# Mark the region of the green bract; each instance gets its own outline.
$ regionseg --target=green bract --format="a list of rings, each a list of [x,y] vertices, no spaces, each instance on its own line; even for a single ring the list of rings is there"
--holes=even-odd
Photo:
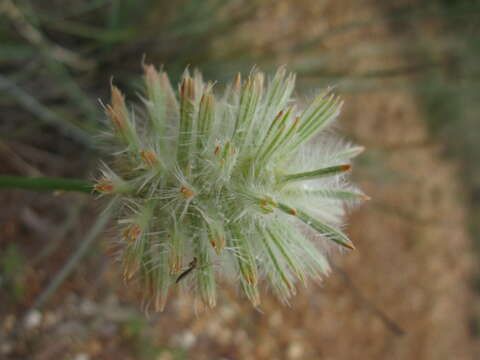
[[[259,304],[258,284],[267,281],[284,302],[294,293],[297,279],[304,281],[309,277],[317,278],[330,270],[325,255],[327,244],[353,249],[352,243],[339,228],[345,211],[345,203],[365,199],[364,195],[346,182],[345,173],[350,169],[349,160],[364,149],[339,142],[331,133],[322,132],[338,115],[342,103],[328,90],[318,95],[304,111],[298,111],[291,98],[296,77],[280,68],[272,80],[265,82],[264,73],[254,70],[244,82],[238,74],[221,97],[213,95],[213,83],[204,83],[200,74],[185,72],[177,92],[172,88],[166,74],[149,65],[145,69],[145,90],[141,106],[129,111],[119,90],[112,86],[112,102],[105,107],[112,128],[103,138],[113,151],[111,164],[103,166],[102,175],[95,186],[95,191],[117,198],[120,229],[121,256],[126,280],[136,277],[142,284],[147,302],[154,304],[155,310],[163,310],[170,287],[177,286],[192,290],[208,305],[215,306],[217,280],[222,280],[238,283],[255,306]]]

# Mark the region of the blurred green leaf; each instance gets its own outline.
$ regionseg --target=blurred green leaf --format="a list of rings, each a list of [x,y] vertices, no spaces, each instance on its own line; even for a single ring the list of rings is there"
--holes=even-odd
[[[23,280],[22,271],[24,268],[26,260],[22,252],[16,244],[11,243],[6,248],[4,252],[0,254],[0,271],[1,287],[6,288],[13,299],[18,300],[22,298],[25,292],[25,285]]]

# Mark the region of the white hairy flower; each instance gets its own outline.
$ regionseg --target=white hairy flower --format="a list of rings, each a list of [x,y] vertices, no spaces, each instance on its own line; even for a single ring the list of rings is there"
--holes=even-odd
[[[348,161],[364,149],[339,142],[331,133],[322,132],[339,114],[341,101],[328,90],[320,94],[301,112],[292,100],[295,78],[282,67],[266,85],[264,74],[254,69],[244,82],[238,74],[221,97],[214,96],[212,83],[204,83],[201,74],[185,72],[177,92],[172,88],[166,74],[147,64],[145,70],[145,92],[140,106],[129,110],[120,91],[112,85],[112,101],[105,107],[112,128],[103,138],[113,151],[109,166],[103,165],[101,177],[94,187],[97,192],[117,198],[121,251],[125,279],[137,278],[145,291],[145,298],[157,310],[163,310],[170,289],[175,286],[191,290],[210,306],[216,304],[216,287],[219,280],[238,283],[255,307],[260,303],[258,285],[267,282],[284,302],[295,293],[297,280],[304,282],[309,278],[318,278],[329,271],[324,242],[351,249],[354,245],[340,229],[347,204],[368,198],[347,182],[346,173],[351,167]]]

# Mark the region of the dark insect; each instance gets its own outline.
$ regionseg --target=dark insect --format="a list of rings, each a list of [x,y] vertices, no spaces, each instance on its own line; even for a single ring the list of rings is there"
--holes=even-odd
[[[179,275],[176,281],[176,283],[179,283],[179,281],[188,275],[192,270],[196,268],[197,264],[197,259],[195,256],[192,261],[189,263],[189,267]]]

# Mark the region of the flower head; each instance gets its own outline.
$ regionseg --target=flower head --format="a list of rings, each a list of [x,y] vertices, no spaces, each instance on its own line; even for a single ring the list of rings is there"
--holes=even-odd
[[[176,92],[172,87],[166,74],[147,64],[145,69],[145,90],[140,107],[129,110],[120,91],[112,85],[112,104],[105,106],[111,129],[103,137],[113,151],[111,166],[104,165],[95,190],[104,195],[118,198],[119,234],[125,281],[136,277],[141,283],[147,300],[159,311],[164,308],[170,288],[177,286],[193,290],[208,305],[215,306],[217,281],[221,279],[238,283],[255,306],[259,304],[259,283],[268,283],[276,294],[285,301],[296,292],[296,282],[319,277],[329,271],[325,243],[353,250],[353,244],[340,229],[346,205],[367,198],[347,182],[346,174],[351,168],[349,160],[364,149],[339,142],[331,133],[323,132],[337,116],[341,107],[341,101],[328,90],[320,94],[301,112],[292,101],[295,78],[282,67],[269,82],[262,73],[254,69],[243,82],[238,74],[220,97],[213,94],[214,83],[205,83],[197,71],[192,76],[186,70]]]

